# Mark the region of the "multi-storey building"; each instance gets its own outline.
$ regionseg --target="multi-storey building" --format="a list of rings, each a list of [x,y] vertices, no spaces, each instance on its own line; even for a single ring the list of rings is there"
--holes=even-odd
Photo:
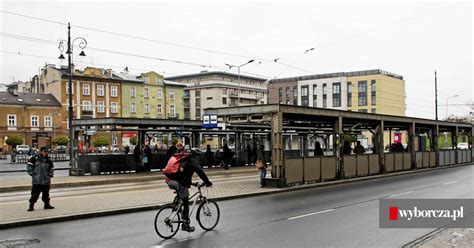
[[[0,120],[2,120],[0,124],[0,146],[5,150],[9,149],[5,141],[12,135],[17,135],[23,138],[25,144],[38,148],[42,146],[51,146],[51,142],[55,137],[63,134],[61,122],[62,114],[61,109],[61,105],[52,94],[39,94],[10,92],[0,92]]]
[[[164,80],[162,75],[155,72],[144,73],[139,76],[133,75],[126,72],[122,73],[114,73],[114,75],[122,79],[122,117],[145,118],[172,119],[184,119],[183,98],[183,93],[185,85]]]
[[[72,102],[74,110],[74,118],[78,119],[91,118],[98,118],[121,117],[121,79],[112,75],[112,70],[88,67],[83,70],[73,70],[72,83]],[[45,93],[54,95],[62,105],[61,114],[61,123],[64,134],[67,134],[68,124],[69,87],[68,81],[69,75],[67,67],[58,68],[49,65],[42,69],[40,77],[41,87]],[[107,136],[111,144],[115,145],[119,143],[120,136],[115,132],[107,132],[100,134]],[[95,132],[92,130],[83,136],[82,134],[78,137],[80,142],[89,143],[90,139],[89,135]]]
[[[401,76],[388,72],[380,70],[369,70],[365,71],[342,72],[276,79],[271,80],[269,84],[269,103],[275,103],[313,107],[337,109],[343,110],[375,113],[404,116],[406,107],[405,100],[405,82]]]
[[[267,88],[266,79],[243,75],[240,75],[239,81],[239,75],[225,72],[210,72],[204,71],[200,73],[169,77],[165,79],[187,85],[184,92],[184,119],[198,120],[201,119],[204,109],[209,108],[263,104],[267,104]]]

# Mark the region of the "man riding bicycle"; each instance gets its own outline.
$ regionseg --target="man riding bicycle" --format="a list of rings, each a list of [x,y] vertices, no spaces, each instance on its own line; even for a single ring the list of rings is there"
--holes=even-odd
[[[183,204],[183,209],[182,216],[184,223],[182,227],[182,231],[192,232],[196,229],[192,226],[190,226],[189,211],[189,188],[192,183],[192,177],[195,171],[203,181],[207,187],[213,186],[209,180],[206,174],[201,167],[195,157],[196,154],[192,154],[192,151],[187,150],[185,151],[181,143],[179,143],[175,146],[178,148],[178,152],[172,156],[176,158],[179,157],[179,172],[171,174],[167,174],[167,183],[170,189],[176,190],[178,198],[182,200]]]

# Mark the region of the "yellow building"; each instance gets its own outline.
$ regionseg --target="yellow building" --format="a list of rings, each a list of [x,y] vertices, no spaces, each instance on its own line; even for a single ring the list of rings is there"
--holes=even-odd
[[[368,71],[350,72],[346,73],[347,81],[347,110],[353,111],[373,113],[401,116],[405,116],[406,105],[405,100],[405,82],[401,76],[388,72],[380,70],[370,70]]]

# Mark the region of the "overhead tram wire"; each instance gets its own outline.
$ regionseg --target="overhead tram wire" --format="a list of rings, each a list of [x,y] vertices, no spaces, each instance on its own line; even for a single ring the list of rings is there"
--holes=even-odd
[[[205,52],[237,57],[244,58],[259,60],[278,64],[295,69],[315,74],[315,73],[309,70],[303,68],[288,64],[276,61],[272,59],[262,58],[222,51],[215,50],[196,47],[180,44],[172,42],[163,41],[142,37],[130,35],[109,31],[77,25],[70,25],[73,27],[98,32],[105,33],[111,35],[119,36],[134,39],[173,46]],[[67,23],[41,18],[36,17],[13,12],[9,11],[0,10],[3,13],[36,20],[41,21],[62,25],[67,25]]]

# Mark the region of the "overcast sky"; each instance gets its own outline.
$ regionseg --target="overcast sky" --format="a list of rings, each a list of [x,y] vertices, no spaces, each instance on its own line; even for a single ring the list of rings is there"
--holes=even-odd
[[[439,118],[445,118],[447,97],[457,96],[449,99],[449,104],[465,104],[473,101],[472,64],[472,2],[416,2],[408,1],[384,3],[376,2],[261,2],[170,2],[149,2],[134,3],[107,1],[95,2],[13,1],[1,1],[0,68],[0,83],[9,83],[13,80],[28,80],[46,63],[67,65],[59,60],[58,41],[66,38],[66,26],[54,22],[65,23],[72,22],[72,37],[82,36],[87,39],[86,57],[74,56],[74,63],[80,67],[92,65],[121,71],[127,65],[133,74],[153,70],[168,76],[198,72],[202,70],[229,70],[223,64],[243,64],[252,58],[257,61],[242,68],[242,72],[266,78],[283,77],[335,72],[372,69],[381,69],[405,76],[408,108],[407,115],[434,119],[434,69],[438,72],[439,108]],[[449,113],[459,115],[469,114],[470,106],[449,106]],[[53,21],[48,22],[7,13],[4,11]],[[142,38],[138,39],[91,30],[93,29]],[[157,59],[173,60],[178,62],[166,62]],[[278,63],[270,62],[279,57]],[[308,48],[316,49],[305,53]],[[75,55],[81,50],[76,47]]]

